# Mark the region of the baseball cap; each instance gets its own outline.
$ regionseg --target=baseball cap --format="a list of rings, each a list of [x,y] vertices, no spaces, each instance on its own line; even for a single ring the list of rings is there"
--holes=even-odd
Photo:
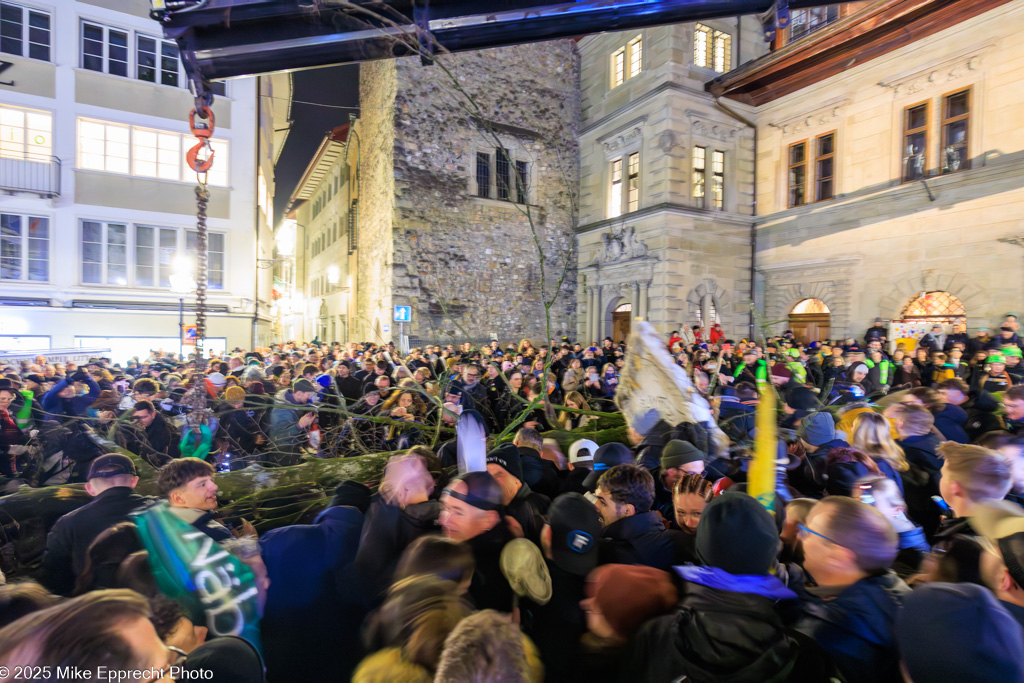
[[[567,572],[579,576],[586,576],[597,566],[599,540],[602,532],[602,526],[595,506],[578,493],[570,492],[557,497],[548,510],[548,525],[551,529],[551,553],[553,560],[558,567]]]
[[[134,476],[137,474],[134,463],[129,457],[121,454],[114,453],[100,456],[94,459],[91,464],[88,472],[87,479],[102,478],[107,478],[126,474]]]
[[[539,548],[530,540],[523,538],[516,538],[505,544],[499,558],[499,567],[515,594],[521,597],[525,597],[538,604],[543,605],[549,602],[553,593],[552,582],[549,569]]]
[[[593,470],[586,478],[583,483],[584,488],[592,492],[596,489],[597,481],[605,471],[617,465],[624,464],[633,464],[634,460],[632,452],[627,446],[618,442],[605,444],[598,448],[594,456],[594,465]]]
[[[599,447],[593,440],[581,439],[576,441],[570,446],[569,453],[569,459],[570,463],[574,463],[582,461],[593,461],[596,453]],[[582,455],[580,451],[586,451]]]
[[[990,550],[1002,558],[1012,578],[1020,585],[1024,585],[1024,509],[1012,502],[1001,500],[982,503],[977,506],[970,520],[971,527],[979,533]]]
[[[207,380],[212,384],[217,387],[222,387],[226,385],[226,379],[223,374],[219,372],[215,372],[207,375]]]

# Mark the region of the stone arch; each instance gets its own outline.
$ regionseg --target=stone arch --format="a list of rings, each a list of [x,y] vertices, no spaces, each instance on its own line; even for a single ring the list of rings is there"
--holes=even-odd
[[[808,299],[817,299],[823,301],[830,311],[832,331],[834,336],[845,336],[849,315],[849,307],[848,300],[839,298],[841,294],[833,281],[820,281],[800,284],[779,285],[769,287],[767,294],[768,301],[764,313],[765,322],[772,323],[773,332],[781,332],[788,323],[788,317],[793,308],[802,301]]]
[[[706,278],[699,284],[690,290],[686,298],[688,319],[684,322],[690,325],[697,324],[698,319],[701,318],[704,310],[703,305],[706,296],[710,295],[719,320],[723,325],[728,326],[727,308],[731,301],[730,293],[725,289],[719,286],[713,278]],[[703,320],[702,325],[707,327],[712,321]]]
[[[962,273],[954,273],[929,269],[925,270],[910,271],[889,280],[887,294],[879,301],[879,315],[889,319],[896,319],[901,315],[905,306],[922,291],[945,291],[957,297],[964,306],[968,318],[978,317],[978,311],[983,309],[990,302],[983,288],[971,281],[970,277]]]

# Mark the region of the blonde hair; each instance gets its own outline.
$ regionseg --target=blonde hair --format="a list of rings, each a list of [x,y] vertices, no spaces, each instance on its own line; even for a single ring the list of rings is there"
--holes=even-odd
[[[937,451],[945,460],[942,475],[957,483],[966,490],[969,498],[973,503],[993,499],[998,500],[1003,499],[1012,487],[1011,465],[1008,459],[999,452],[978,446],[946,442],[937,447]]]
[[[851,445],[856,449],[866,454],[872,458],[886,461],[897,471],[907,471],[909,466],[902,448],[892,439],[889,422],[886,418],[879,414],[872,412],[864,412],[857,415],[853,424],[853,433]]]
[[[581,393],[577,391],[569,391],[562,403],[567,404],[571,401],[576,403],[581,410],[590,411],[591,408]],[[561,411],[557,419],[559,423],[565,425],[575,414],[567,411]]]

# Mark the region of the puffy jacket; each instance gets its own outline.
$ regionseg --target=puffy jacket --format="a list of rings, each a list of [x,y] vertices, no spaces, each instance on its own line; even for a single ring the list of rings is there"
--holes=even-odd
[[[687,558],[686,540],[680,536],[683,532],[666,530],[658,512],[650,511],[644,513],[622,518],[605,528],[599,549],[599,565],[612,563],[645,565],[667,571],[672,566]]]
[[[295,464],[303,446],[308,442],[308,433],[298,424],[303,414],[305,405],[295,402],[291,390],[280,390],[275,397],[275,403],[271,413],[270,430],[270,437],[275,451],[285,455],[281,464]]]
[[[816,641],[833,659],[848,683],[896,683],[903,680],[899,668],[899,659],[893,634],[893,624],[904,597],[911,589],[894,573],[887,571],[860,580],[849,586],[836,597],[828,600],[822,599],[807,592],[798,581],[791,581],[790,586],[799,592],[803,601],[801,613],[795,628]]]
[[[676,571],[686,580],[678,613],[648,621],[634,638],[629,680],[656,683],[681,680],[690,683],[763,683],[785,681],[829,681],[830,667],[822,652],[811,642],[787,630],[777,607],[778,603],[795,601],[797,596],[773,576],[733,576],[717,568],[699,567],[677,567]]]

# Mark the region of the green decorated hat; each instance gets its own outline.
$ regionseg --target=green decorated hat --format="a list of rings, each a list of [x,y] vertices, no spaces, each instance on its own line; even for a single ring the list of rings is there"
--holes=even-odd
[[[988,356],[985,362],[989,364],[996,363],[1001,363],[1005,364],[1005,359],[1003,355],[999,354],[993,354]]]

